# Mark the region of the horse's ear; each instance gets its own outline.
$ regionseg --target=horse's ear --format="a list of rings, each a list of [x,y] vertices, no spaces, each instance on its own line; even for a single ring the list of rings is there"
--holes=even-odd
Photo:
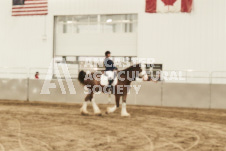
[[[141,63],[139,64],[134,64],[133,67],[141,67]]]
[[[130,67],[137,67],[137,64],[134,64]]]

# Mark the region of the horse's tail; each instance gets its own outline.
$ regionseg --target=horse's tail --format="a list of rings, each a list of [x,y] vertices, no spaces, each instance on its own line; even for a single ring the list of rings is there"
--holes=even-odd
[[[83,70],[79,72],[79,74],[78,79],[81,84],[84,84],[84,80],[86,75],[86,71],[85,73]]]

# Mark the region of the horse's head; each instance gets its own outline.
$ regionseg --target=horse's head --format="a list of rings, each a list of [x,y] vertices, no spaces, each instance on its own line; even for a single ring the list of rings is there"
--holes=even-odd
[[[135,64],[131,66],[124,70],[121,71],[124,72],[131,74],[130,75],[129,77],[131,78],[131,76],[133,80],[131,81],[135,81],[137,77],[138,78],[141,78],[146,81],[148,80],[148,76],[146,72],[146,64]]]
[[[137,64],[134,66],[136,71],[140,73],[139,74],[138,77],[141,78],[146,81],[148,80],[148,76],[146,70],[146,64],[144,64],[140,63],[142,64]]]
[[[141,64],[143,63],[139,64],[140,69],[139,72],[139,78],[141,78],[145,81],[149,80],[148,79],[148,76],[146,70],[146,64]]]

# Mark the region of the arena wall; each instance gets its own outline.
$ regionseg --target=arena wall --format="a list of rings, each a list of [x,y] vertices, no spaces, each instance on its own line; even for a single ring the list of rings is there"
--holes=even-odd
[[[0,79],[0,99],[3,100],[27,100],[28,96],[27,90],[28,86],[28,80],[26,79],[19,79],[21,80],[15,79]]]
[[[157,83],[147,82],[133,82],[132,84],[137,86],[141,84],[141,88],[138,94],[136,94],[135,88],[131,88],[130,94],[128,94],[127,103],[133,105],[163,106],[170,107],[202,108],[226,109],[226,104],[225,100],[226,96],[226,84],[193,84],[173,83],[169,83],[161,82]],[[84,93],[84,87],[76,80],[72,80],[77,94],[70,94],[67,83],[64,79],[63,81],[64,87],[67,93],[63,95],[61,89],[57,80],[52,80],[51,83],[56,83],[56,88],[50,88],[50,94],[41,94],[41,90],[43,86],[44,80],[33,80],[31,79],[27,81],[26,79],[22,80],[10,79],[12,80],[1,79],[0,91],[1,91],[0,99],[7,100],[21,100],[53,102],[72,103],[82,103],[86,95]],[[95,99],[97,103],[106,104],[108,103],[108,95],[104,94],[96,94]],[[111,102],[114,103],[114,97],[112,94],[111,98]]]
[[[145,0],[99,0],[95,1],[91,0],[49,0],[49,16],[12,17],[11,14],[12,1],[2,0],[0,3],[0,27],[0,65],[10,67],[48,67],[53,55],[53,25],[54,16],[59,15],[72,15],[95,14],[113,14],[138,13],[138,24],[137,57],[150,57],[155,58],[157,63],[163,63],[165,70],[178,70],[187,69],[211,71],[222,70],[226,68],[226,62],[225,58],[226,54],[226,36],[226,4],[225,0],[194,0],[193,9],[192,14],[148,14],[144,12],[145,6]],[[114,55],[114,50],[110,50],[112,51]]]

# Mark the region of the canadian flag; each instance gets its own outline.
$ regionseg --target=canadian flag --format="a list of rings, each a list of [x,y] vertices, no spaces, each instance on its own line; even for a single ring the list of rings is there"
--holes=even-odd
[[[187,13],[191,12],[192,8],[192,4],[193,0],[146,0],[146,12],[151,13],[159,13],[176,12],[189,12]]]

